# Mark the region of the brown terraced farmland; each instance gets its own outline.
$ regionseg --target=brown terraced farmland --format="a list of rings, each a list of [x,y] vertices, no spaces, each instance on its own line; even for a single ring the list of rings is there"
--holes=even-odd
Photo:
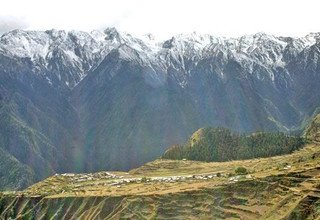
[[[291,154],[269,158],[224,162],[213,162],[209,163],[184,160],[156,160],[129,172],[104,172],[89,174],[58,174],[19,192],[3,192],[0,201],[0,210],[2,218],[48,219],[53,217],[59,219],[197,219],[315,219],[320,217],[320,145],[310,143],[303,148]],[[247,170],[247,174],[237,174],[236,169],[241,166]]]

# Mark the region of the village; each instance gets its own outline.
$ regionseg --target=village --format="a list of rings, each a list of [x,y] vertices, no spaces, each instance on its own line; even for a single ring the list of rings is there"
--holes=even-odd
[[[257,179],[255,170],[240,166],[235,166],[231,169],[220,169],[206,170],[202,173],[182,172],[171,176],[171,172],[156,172],[152,174],[145,175],[146,171],[141,172],[141,170],[127,172],[113,171],[106,171],[94,173],[84,173],[80,174],[72,173],[55,174],[47,179],[26,189],[23,194],[35,197],[40,196],[51,196],[55,195],[60,196],[64,195],[75,196],[84,196],[88,194],[99,194],[99,192],[103,192],[105,194],[113,194],[129,192],[133,190],[137,193],[144,189],[145,192],[151,192],[153,188],[172,189],[178,187],[180,185],[184,185],[186,189],[191,189],[193,185],[220,186],[245,181],[249,181]],[[288,173],[292,168],[291,164],[285,162],[276,168],[280,172]],[[151,165],[147,165],[142,169],[153,170],[152,164]],[[183,161],[179,163],[183,163],[188,164],[188,161]],[[172,169],[174,162],[168,168]]]
[[[57,174],[55,175],[56,179],[63,179],[73,185],[73,191],[76,191],[81,188],[86,187],[104,186],[105,187],[115,187],[120,188],[126,185],[134,183],[152,184],[153,183],[172,183],[194,181],[203,181],[210,180],[216,178],[222,178],[230,182],[237,182],[241,180],[249,180],[254,178],[251,174],[246,174],[236,175],[228,173],[223,173],[217,172],[217,173],[186,175],[165,176],[143,177],[132,177],[129,175],[126,176],[122,175],[118,175],[108,172],[98,172],[100,173],[88,174],[71,174],[73,173]]]

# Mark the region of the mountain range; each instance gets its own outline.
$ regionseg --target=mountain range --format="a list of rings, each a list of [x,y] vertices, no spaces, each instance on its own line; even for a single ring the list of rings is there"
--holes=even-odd
[[[16,30],[3,34],[0,39],[0,157],[0,188],[7,189],[23,188],[54,173],[73,172],[90,172],[104,170],[128,170],[160,156],[170,145],[184,142],[194,131],[201,127],[226,127],[238,132],[268,131],[299,132],[306,124],[312,116],[319,112],[320,100],[319,92],[320,84],[320,33],[312,33],[304,37],[279,37],[261,33],[234,38],[222,38],[194,33],[177,35],[168,40],[158,40],[150,34],[138,38],[112,28],[102,31],[94,31],[90,32],[57,30],[35,31]]]

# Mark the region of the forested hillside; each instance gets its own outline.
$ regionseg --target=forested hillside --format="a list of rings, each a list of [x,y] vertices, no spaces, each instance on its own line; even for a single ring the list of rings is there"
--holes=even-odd
[[[268,157],[290,153],[302,147],[304,143],[303,137],[292,136],[279,132],[271,133],[273,132],[263,132],[253,133],[249,135],[233,133],[230,130],[222,128],[201,128],[193,134],[186,144],[180,145],[175,145],[170,148],[164,153],[163,158],[168,159],[184,159],[203,161],[223,161],[264,157]]]

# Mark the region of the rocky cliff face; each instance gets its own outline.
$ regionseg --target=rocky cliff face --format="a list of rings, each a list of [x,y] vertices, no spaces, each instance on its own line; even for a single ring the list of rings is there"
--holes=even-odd
[[[200,127],[213,126],[224,126],[237,131],[278,130],[289,132],[299,129],[302,122],[309,118],[320,104],[320,96],[317,95],[320,82],[319,58],[320,54],[320,34],[314,33],[301,38],[277,37],[261,33],[253,35],[229,39],[197,34],[175,36],[166,41],[158,41],[150,35],[139,38],[120,32],[113,28],[102,31],[85,32],[49,30],[44,32],[16,30],[3,35],[0,40],[0,111],[1,129],[0,133],[1,155],[9,155],[15,162],[18,171],[22,167],[30,171],[27,176],[30,181],[39,180],[55,172],[78,171],[93,171],[109,169],[127,169],[137,166],[162,154],[167,146],[184,141],[191,133]],[[17,183],[15,187],[23,187]],[[5,173],[1,174],[4,179]]]

